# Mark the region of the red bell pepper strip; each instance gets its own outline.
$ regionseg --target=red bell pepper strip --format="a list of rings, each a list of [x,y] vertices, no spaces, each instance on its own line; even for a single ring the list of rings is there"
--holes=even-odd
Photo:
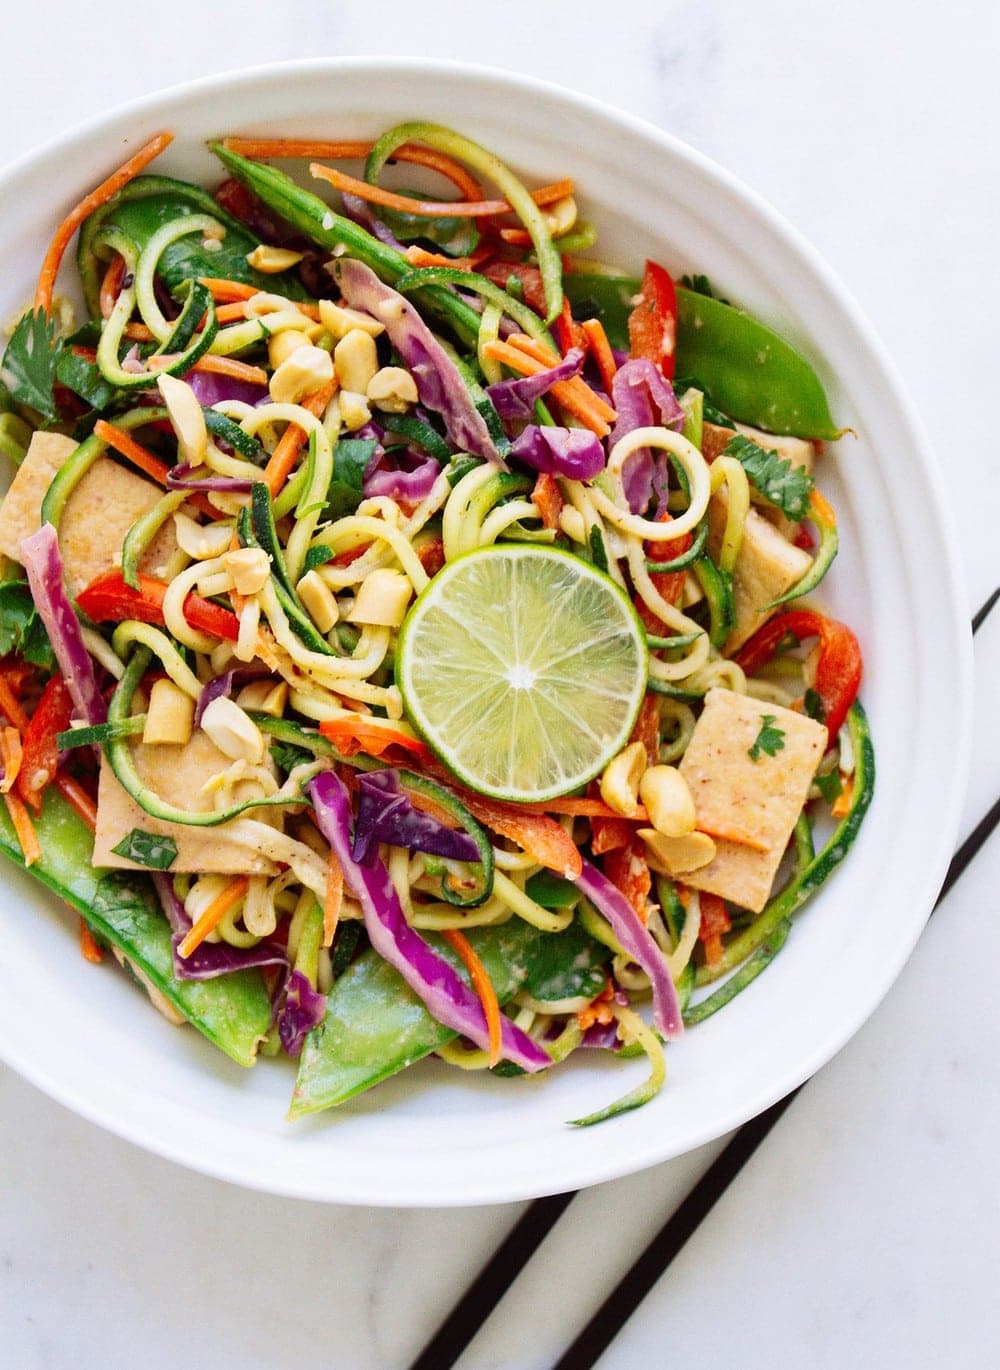
[[[677,303],[674,283],[668,272],[655,262],[647,260],[638,302],[629,316],[628,325],[631,357],[649,359],[659,367],[667,379],[672,379],[675,373],[677,326]]]
[[[735,661],[748,676],[753,676],[773,657],[780,643],[789,634],[800,640],[818,636],[820,653],[816,671],[815,688],[822,704],[831,746],[835,742],[846,715],[858,692],[863,668],[860,646],[855,635],[847,625],[804,608],[778,614],[754,634],[736,655]]]
[[[69,728],[73,711],[72,699],[65,681],[59,676],[53,676],[45,686],[38,703],[23,734],[21,767],[17,779],[17,789],[22,800],[32,808],[36,814],[40,812],[43,793],[55,777],[59,762],[57,734]]]
[[[608,879],[626,899],[642,922],[646,923],[648,917],[647,898],[651,890],[652,880],[646,856],[646,850],[642,839],[635,835],[631,835],[626,844],[608,851],[603,860],[604,873]]]
[[[112,570],[99,576],[78,595],[77,600],[78,607],[95,622],[118,622],[131,619],[160,626],[164,625],[163,602],[168,584],[140,573],[138,591],[126,585],[121,570]],[[232,612],[191,592],[184,601],[184,615],[191,627],[227,641],[237,642],[239,633],[239,620]]]
[[[722,958],[723,949],[722,935],[731,929],[732,922],[723,899],[717,895],[703,890],[699,897],[700,914],[699,937],[703,945],[706,964],[710,966],[716,966]]]
[[[573,348],[586,348],[587,344],[585,336],[581,327],[573,318],[568,297],[564,297],[561,313],[554,323],[553,328],[560,351],[564,357]]]

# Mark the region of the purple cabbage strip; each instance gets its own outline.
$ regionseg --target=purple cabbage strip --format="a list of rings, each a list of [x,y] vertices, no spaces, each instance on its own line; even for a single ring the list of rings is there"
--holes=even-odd
[[[548,392],[554,384],[573,378],[582,371],[584,360],[584,351],[574,348],[568,351],[563,360],[556,365],[535,375],[506,380],[487,386],[487,393],[502,420],[531,420],[534,416],[534,402]]]
[[[476,862],[481,859],[475,842],[467,833],[447,827],[432,816],[415,808],[410,799],[401,789],[397,770],[383,769],[359,776],[359,802],[352,849],[353,860],[364,864],[380,842],[456,860]]]
[[[684,414],[669,383],[651,360],[633,358],[625,362],[616,373],[612,385],[612,403],[617,412],[617,421],[609,439],[609,450],[622,438],[637,428],[662,425],[678,430],[683,427]],[[640,449],[629,458],[622,473],[624,490],[632,512],[641,513],[645,511],[653,495],[656,463],[650,449]]]
[[[588,480],[599,474],[606,466],[606,455],[600,440],[594,433],[586,429],[570,429],[554,426],[532,425],[525,427],[512,445],[510,455],[537,471],[579,480]]]
[[[282,1007],[278,1017],[278,1033],[283,1048],[290,1057],[296,1058],[300,1055],[306,1037],[310,1031],[322,1022],[326,1014],[327,1002],[326,996],[313,988],[306,976],[300,970],[293,970],[289,979]]]
[[[20,557],[26,571],[33,601],[47,633],[79,717],[89,725],[105,723],[108,708],[98,686],[93,662],[84,644],[81,629],[65,588],[63,566],[55,528],[48,523],[20,543]]]
[[[245,494],[251,491],[253,482],[249,479],[212,474],[199,478],[192,476],[192,468],[189,463],[180,463],[168,471],[166,478],[167,488],[174,490],[190,490],[195,491]]]
[[[349,307],[368,313],[383,324],[391,344],[414,377],[422,404],[441,414],[450,437],[456,447],[503,466],[484,420],[476,408],[454,362],[408,300],[383,282],[364,263],[343,257],[333,265],[333,274]]]
[[[341,194],[345,216],[364,228],[380,241],[405,255],[405,245],[399,241],[388,226],[376,216],[367,202],[352,194],[346,192]]]
[[[209,408],[221,402],[238,401],[255,406],[268,398],[267,387],[243,380],[208,372],[189,371],[183,378],[193,391],[200,405],[204,408]]]
[[[667,1039],[679,1037],[683,1031],[682,1017],[675,989],[664,957],[652,936],[624,896],[593,864],[584,859],[582,872],[575,882],[583,894],[607,920],[623,950],[648,975],[652,987],[655,1024]]]
[[[162,907],[172,930],[173,968],[177,980],[204,980],[246,969],[270,967],[288,968],[287,956],[283,948],[266,940],[251,948],[236,948],[224,943],[203,942],[188,958],[181,958],[177,948],[193,924],[174,890],[172,877],[164,872],[150,872]]]
[[[347,789],[331,770],[318,774],[309,784],[317,824],[343,865],[346,883],[362,905],[366,929],[375,951],[398,971],[435,1019],[488,1050],[489,1035],[484,1012],[479,999],[448,961],[435,952],[406,921],[400,903],[384,863],[377,859],[370,865],[360,866],[352,858],[350,826],[351,812]],[[551,1064],[549,1054],[502,1014],[502,1056],[532,1073]]]
[[[428,458],[410,471],[379,467],[365,475],[363,483],[363,493],[366,498],[384,496],[393,499],[422,500],[429,495],[442,469],[439,463],[433,458]]]

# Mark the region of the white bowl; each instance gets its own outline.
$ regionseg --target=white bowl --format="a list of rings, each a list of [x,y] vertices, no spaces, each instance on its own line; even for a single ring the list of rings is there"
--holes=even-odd
[[[531,179],[574,176],[585,212],[599,224],[601,256],[638,271],[649,254],[677,273],[698,270],[797,344],[814,363],[828,389],[834,415],[858,433],[830,450],[819,476],[840,514],[843,546],[824,597],[859,633],[867,662],[862,694],[876,740],[877,780],[874,803],[849,857],[798,920],[781,957],[738,1001],[669,1049],[669,1082],[655,1102],[610,1124],[581,1131],[564,1124],[629,1089],[644,1073],[643,1062],[572,1061],[541,1080],[495,1080],[423,1063],[340,1110],[291,1126],[283,1120],[293,1076],[288,1066],[264,1060],[251,1072],[230,1064],[193,1031],[169,1028],[117,970],[86,965],[75,949],[75,919],[30,879],[5,862],[0,871],[0,1052],[11,1065],[62,1103],[117,1134],[193,1168],[261,1190],[329,1201],[392,1205],[480,1204],[562,1191],[620,1176],[682,1153],[741,1124],[818,1070],[853,1034],[885,995],[922,929],[954,843],[965,782],[971,699],[970,639],[945,491],[915,414],[868,323],[823,261],[764,201],[690,148],[643,122],[556,87],[467,66],[390,59],[296,63],[204,80],[139,101],[57,140],[19,164],[1,179],[0,318],[11,317],[29,294],[45,243],[66,208],[152,133],[170,127],[178,139],[154,169],[214,185],[221,175],[203,140],[230,132],[369,137],[402,120],[423,117],[450,124],[484,142]]]

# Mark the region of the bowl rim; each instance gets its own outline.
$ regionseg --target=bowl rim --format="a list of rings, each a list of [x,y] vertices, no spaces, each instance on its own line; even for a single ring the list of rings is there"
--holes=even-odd
[[[927,869],[926,904],[921,918],[914,917],[864,999],[830,1022],[810,1054],[784,1069],[729,1114],[687,1134],[682,1145],[638,1146],[624,1158],[609,1146],[604,1160],[581,1166],[557,1182],[486,1176],[478,1188],[455,1193],[444,1179],[412,1193],[412,1187],[393,1188],[393,1183],[357,1190],[343,1181],[322,1186],[287,1172],[263,1174],[250,1157],[232,1153],[226,1163],[200,1156],[195,1145],[160,1133],[140,1119],[122,1117],[87,1096],[86,1086],[53,1074],[1,1036],[0,1059],[69,1110],[149,1152],[215,1178],[277,1195],[330,1202],[382,1206],[460,1206],[517,1201],[619,1178],[691,1151],[745,1123],[797,1088],[828,1062],[853,1036],[883,1000],[918,941],[951,856],[965,798],[972,743],[973,658],[963,569],[956,554],[957,526],[943,476],[916,409],[880,337],[838,275],[806,237],[762,195],[704,153],[646,119],[560,84],[476,62],[389,56],[299,58],[235,68],[173,84],[119,104],[41,142],[0,169],[0,196],[19,178],[50,157],[64,155],[114,133],[124,118],[150,116],[160,107],[206,92],[220,95],[281,76],[362,72],[382,75],[457,77],[501,85],[561,104],[587,119],[595,115],[656,143],[744,205],[825,290],[869,352],[914,444],[912,454],[937,504],[945,548],[943,597],[952,613],[957,746],[947,784],[937,793],[939,841]]]

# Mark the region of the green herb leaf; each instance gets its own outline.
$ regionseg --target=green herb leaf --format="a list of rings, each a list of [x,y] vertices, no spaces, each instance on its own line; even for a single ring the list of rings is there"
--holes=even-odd
[[[748,754],[753,762],[757,762],[763,752],[772,757],[785,747],[785,735],[782,730],[773,726],[776,721],[776,715],[764,714],[761,719],[761,726],[757,737]]]
[[[121,392],[105,380],[96,363],[78,355],[69,348],[63,348],[58,354],[55,370],[58,381],[79,396],[92,408],[104,412]]]
[[[607,574],[608,568],[608,560],[602,535],[600,529],[595,525],[590,531],[589,543],[591,558],[595,566]]]
[[[708,277],[700,272],[692,275],[686,275],[681,278],[680,284],[698,294],[717,300],[728,305],[732,303],[717,293]]]
[[[9,340],[0,369],[0,380],[14,403],[23,404],[37,411],[47,419],[54,420],[58,417],[53,391],[62,344],[56,335],[56,325],[43,310],[26,313],[19,322]]]
[[[178,855],[177,843],[171,837],[151,833],[136,827],[112,850],[116,854],[146,867],[162,871],[168,869]]]
[[[820,695],[815,689],[810,687],[805,691],[803,703],[807,716],[822,724],[826,719],[826,712]]]
[[[15,651],[27,661],[46,670],[54,669],[55,659],[47,633],[38,615],[27,584],[23,581],[7,581],[0,583],[0,657]]]
[[[270,754],[275,763],[286,775],[298,765],[311,762],[315,760],[314,754],[304,748],[286,742],[272,741],[270,748]]]
[[[333,521],[355,511],[363,497],[363,479],[376,450],[377,444],[374,439],[340,439],[334,450],[334,473],[328,490],[325,516]]]
[[[737,434],[728,443],[723,452],[724,456],[734,457],[743,466],[749,480],[765,499],[782,510],[788,518],[798,522],[807,516],[809,509],[809,497],[814,485],[812,476],[801,467],[793,467],[789,459],[783,459],[774,451],[768,451],[743,434]]]
[[[580,890],[574,883],[547,870],[542,870],[530,877],[525,886],[525,893],[533,900],[546,909],[559,910],[576,907],[581,898]]]
[[[840,775],[836,769],[825,775],[817,775],[815,779],[816,785],[825,801],[832,805],[843,792],[843,785]]]
[[[592,998],[601,992],[606,982],[604,966],[612,957],[611,949],[591,937],[579,923],[574,921],[563,932],[551,934],[541,939],[529,967],[523,989],[540,1001],[553,1001],[580,996]]]

